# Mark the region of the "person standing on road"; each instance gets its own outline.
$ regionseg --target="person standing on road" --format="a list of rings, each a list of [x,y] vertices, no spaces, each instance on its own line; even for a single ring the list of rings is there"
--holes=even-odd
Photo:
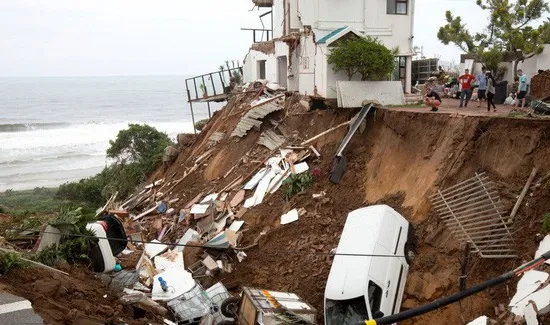
[[[518,89],[519,91],[516,98],[516,106],[520,107],[524,107],[525,106],[527,89],[528,77],[523,73],[522,69],[519,69],[518,72],[519,80],[519,84]],[[521,102],[521,106],[520,106],[520,102]]]
[[[475,80],[475,77],[469,73],[469,69],[465,69],[465,73],[458,78],[461,84],[460,104],[458,108],[467,107],[468,101],[470,100],[472,93],[472,87],[471,83]]]
[[[481,73],[477,75],[478,85],[479,83],[478,92],[478,108],[481,107],[481,103],[483,99],[486,99],[487,82],[486,69],[487,68],[483,67]]]
[[[490,108],[492,104],[494,112],[496,112],[496,107],[493,101],[493,100],[495,93],[495,80],[490,71],[488,71],[487,73],[486,71],[487,85],[487,111],[490,112]]]

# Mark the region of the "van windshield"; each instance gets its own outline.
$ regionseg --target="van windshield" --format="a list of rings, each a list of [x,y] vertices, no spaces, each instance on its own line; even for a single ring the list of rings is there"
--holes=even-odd
[[[327,325],[341,325],[362,323],[369,318],[364,296],[359,297],[347,300],[335,300],[327,299],[325,308],[325,321]]]

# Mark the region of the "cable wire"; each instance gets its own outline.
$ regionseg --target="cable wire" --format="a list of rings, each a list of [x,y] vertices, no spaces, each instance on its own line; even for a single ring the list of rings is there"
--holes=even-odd
[[[137,244],[147,244],[164,245],[178,247],[210,248],[220,250],[240,250],[237,248],[223,248],[211,247],[200,245],[185,244],[169,242],[160,242],[137,240],[133,240],[111,237],[100,237],[91,235],[71,233],[67,233],[49,232],[45,231],[39,233],[44,234],[51,234],[58,235],[81,238],[93,238],[116,241],[125,242],[130,241]],[[405,255],[377,254],[347,253],[329,252],[294,251],[292,250],[283,250],[269,251],[263,251],[270,254],[282,254],[305,255],[330,256],[340,256],[363,257],[376,257],[399,258],[405,258]],[[3,227],[0,226],[0,229],[18,231],[26,231],[17,228]],[[25,236],[39,238],[41,235],[27,235]],[[38,232],[38,230],[32,230]]]

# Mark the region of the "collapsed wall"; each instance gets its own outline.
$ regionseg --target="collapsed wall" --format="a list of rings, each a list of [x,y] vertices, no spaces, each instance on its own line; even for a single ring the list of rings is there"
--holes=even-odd
[[[416,306],[457,291],[460,271],[461,244],[450,233],[432,210],[428,196],[438,188],[453,185],[484,170],[499,184],[499,194],[510,209],[534,165],[545,175],[550,169],[550,124],[544,121],[407,112],[391,109],[379,109],[373,114],[369,115],[366,130],[355,135],[344,154],[348,160],[348,167],[340,184],[334,185],[327,180],[335,151],[347,130],[343,127],[311,143],[321,155],[309,160],[310,168],[317,168],[322,172],[312,187],[286,202],[281,191],[266,197],[262,204],[249,209],[239,216],[245,223],[243,237],[238,247],[254,246],[246,251],[247,257],[242,263],[233,263],[231,272],[222,273],[219,277],[227,287],[238,290],[242,285],[297,293],[322,313],[324,286],[333,260],[325,253],[336,247],[347,213],[368,204],[383,203],[391,205],[413,223],[417,231],[418,255],[409,275],[402,309]],[[182,198],[173,208],[179,209],[199,194],[219,191],[240,176],[249,178],[271,151],[257,144],[262,131],[279,127],[286,132],[286,144],[297,144],[353,117],[354,110],[309,111],[299,104],[299,98],[293,97],[287,99],[284,110],[268,115],[259,129],[254,129],[241,139],[229,136],[249,107],[251,96],[235,96],[223,110],[217,112],[191,147],[185,149],[163,175],[165,182],[184,178],[171,189],[171,193]],[[520,254],[517,259],[489,260],[472,257],[473,262],[468,274],[468,285],[475,284],[516,266],[523,260],[533,257],[536,247],[535,235],[540,229],[543,214],[550,209],[550,196],[540,188],[528,196],[515,221],[515,228],[521,231],[514,244]],[[415,319],[412,323],[458,323],[492,311],[496,303],[506,303],[506,287],[497,287],[467,299],[461,305],[455,304]],[[280,225],[280,216],[294,208],[304,208],[306,213],[292,224]],[[186,177],[186,172],[192,169],[196,158],[206,153],[208,157]],[[181,226],[171,237],[175,240],[184,233]]]

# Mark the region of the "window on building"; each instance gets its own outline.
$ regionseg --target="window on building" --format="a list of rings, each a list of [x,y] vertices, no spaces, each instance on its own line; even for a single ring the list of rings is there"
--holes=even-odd
[[[257,73],[257,79],[266,79],[266,60],[258,60],[257,62],[258,66]]]
[[[408,14],[408,0],[387,0],[387,14],[406,15]]]
[[[395,60],[395,64],[393,73],[392,74],[391,80],[396,81],[401,81],[403,85],[404,89],[405,87],[406,75],[406,56],[397,56]]]

